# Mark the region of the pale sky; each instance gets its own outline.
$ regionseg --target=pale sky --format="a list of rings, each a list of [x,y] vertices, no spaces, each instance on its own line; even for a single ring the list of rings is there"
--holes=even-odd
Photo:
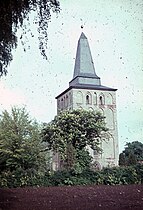
[[[74,66],[77,44],[79,38],[82,31],[84,32],[88,39],[97,75],[101,77],[101,84],[107,86],[117,88],[117,112],[119,143],[120,152],[122,151],[126,142],[137,141],[143,142],[143,84],[142,80],[143,76],[143,4],[141,0],[83,0],[60,0],[62,12],[58,15],[53,14],[48,29],[48,47],[47,51],[48,61],[44,60],[40,55],[38,48],[38,42],[36,28],[31,24],[31,32],[26,32],[30,42],[25,39],[26,45],[25,44],[26,52],[24,52],[20,39],[17,49],[13,51],[13,60],[8,69],[8,75],[0,79],[0,111],[5,109],[10,110],[11,106],[16,105],[21,106],[25,104],[31,116],[42,122],[48,122],[52,120],[56,114],[56,102],[55,97],[67,88],[73,75]],[[21,34],[22,30],[18,30],[18,34]],[[32,31],[33,37],[29,36]],[[80,28],[83,24],[83,29]],[[32,14],[31,21],[33,16]]]

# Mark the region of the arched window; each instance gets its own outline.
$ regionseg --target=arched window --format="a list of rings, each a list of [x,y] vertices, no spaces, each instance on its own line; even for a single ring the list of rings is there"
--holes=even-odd
[[[63,101],[63,97],[61,100],[61,109],[63,109],[63,104],[64,106]]]
[[[65,95],[64,98],[64,106],[63,104],[64,107],[62,108],[65,108]]]
[[[113,96],[109,93],[108,92],[106,104],[108,105],[112,105],[113,103]]]
[[[86,104],[92,104],[92,97],[91,93],[88,92],[86,96]]]
[[[94,92],[93,101],[94,105],[98,104],[97,103],[97,96],[96,92]]]
[[[103,94],[100,94],[99,99],[99,105],[104,105],[105,103],[105,98]]]
[[[68,95],[66,95],[65,104],[66,107],[68,107]]]
[[[99,98],[100,101],[100,105],[103,105],[103,97],[101,95]]]
[[[89,104],[89,95],[87,95],[86,98],[86,104]]]

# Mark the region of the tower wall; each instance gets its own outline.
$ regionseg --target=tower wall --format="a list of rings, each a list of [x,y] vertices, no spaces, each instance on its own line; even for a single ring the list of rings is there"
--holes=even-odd
[[[57,109],[58,113],[61,111],[66,110],[81,109],[95,111],[99,111],[106,117],[105,119],[106,125],[109,129],[109,138],[102,142],[101,147],[104,153],[100,154],[96,154],[98,153],[89,148],[88,147],[89,151],[93,158],[93,162],[99,166],[100,168],[110,166],[114,166],[118,165],[118,158],[119,154],[118,149],[118,140],[117,125],[117,121],[116,100],[116,92],[114,91],[101,90],[79,89],[74,88],[66,92],[57,99]]]

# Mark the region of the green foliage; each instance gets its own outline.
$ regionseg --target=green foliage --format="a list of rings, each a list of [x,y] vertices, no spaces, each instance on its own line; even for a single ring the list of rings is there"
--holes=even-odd
[[[143,164],[136,164],[134,167],[136,171],[139,182],[139,183],[143,184]]]
[[[140,160],[139,154],[143,154],[141,152],[142,145],[139,144],[140,147],[132,154],[131,150],[126,150],[128,155],[128,162],[135,163],[130,166],[126,166],[110,168],[104,168],[100,171],[91,171],[90,166],[92,159],[88,152],[85,148],[89,143],[85,136],[92,136],[92,129],[99,126],[99,131],[97,128],[97,139],[102,138],[101,132],[104,131],[104,136],[107,130],[104,126],[104,117],[99,114],[88,112],[90,121],[84,125],[80,126],[81,121],[80,114],[81,112],[76,111],[72,113],[68,113],[72,116],[72,131],[70,126],[67,122],[71,122],[71,118],[67,117],[65,123],[62,127],[57,127],[58,123],[54,125],[53,122],[49,125],[51,130],[47,130],[47,126],[42,132],[43,140],[48,143],[48,149],[58,148],[57,145],[61,147],[61,152],[65,148],[65,153],[62,154],[67,165],[61,171],[57,171],[50,174],[46,164],[46,152],[43,152],[45,147],[41,141],[41,129],[37,122],[30,119],[29,115],[24,108],[20,109],[15,107],[11,110],[11,114],[6,111],[4,111],[0,117],[0,187],[46,186],[79,185],[103,184],[108,185],[135,184],[143,184],[143,164],[136,164],[136,159]],[[98,118],[94,125],[92,117],[99,117],[100,122],[99,124]],[[74,133],[74,119],[76,123],[76,134],[72,133],[73,130]],[[96,146],[98,149],[98,140],[97,143],[93,141],[91,146]],[[89,135],[88,134],[88,130],[90,127],[90,122],[92,122],[92,128]],[[52,136],[54,142],[48,140],[48,136]],[[125,156],[125,151],[121,156]],[[80,136],[82,140],[80,145]],[[73,115],[76,113],[77,118]],[[57,129],[61,134],[57,133]],[[95,138],[95,134],[93,131],[93,135]],[[62,148],[63,144],[66,147]],[[123,158],[122,163],[125,162]],[[80,127],[84,126],[84,129]],[[86,130],[86,126],[89,128]],[[56,139],[53,137],[59,137]]]
[[[119,156],[119,166],[125,166],[126,165],[126,161],[125,154],[124,153],[120,153]]]
[[[22,109],[13,107],[10,115],[7,111],[3,112],[0,118],[0,175],[3,183],[8,186],[22,186],[30,184],[31,185],[36,177],[44,174],[46,168],[46,164],[45,155],[42,151],[43,147],[40,138],[40,128],[36,121],[30,119],[29,115],[23,107]],[[7,184],[5,183],[7,179]]]
[[[102,184],[109,185],[118,185],[137,184],[143,184],[143,165],[137,164],[139,165],[133,166],[123,167],[105,168],[100,171],[93,171],[89,169],[85,170],[80,173],[76,174],[74,170],[69,171],[63,170],[65,171],[60,171],[54,172],[54,173],[51,177],[50,176],[48,182],[49,180],[50,185],[54,186],[58,186],[69,185],[69,186],[74,185],[98,185]]]
[[[68,186],[77,185],[85,185],[92,184],[92,179],[91,181],[92,176],[89,176],[89,173],[91,173],[90,175],[94,173],[94,172],[89,171],[91,170],[83,171],[82,173],[78,174],[73,171],[74,170],[68,171],[64,170],[62,171],[58,171],[54,172],[54,173],[51,177],[50,182],[51,180],[51,185],[56,186],[70,185]]]
[[[7,67],[8,65],[12,59],[12,54],[11,52],[13,48],[16,48],[17,44],[17,39],[16,32],[18,28],[23,26],[23,22],[26,17],[29,22],[29,15],[31,11],[35,11],[35,19],[37,19],[33,21],[33,23],[38,24],[37,29],[39,33],[39,48],[42,55],[46,58],[45,49],[47,45],[48,36],[47,35],[48,22],[50,18],[51,14],[51,11],[55,12],[59,12],[59,2],[56,0],[23,0],[6,0],[0,2],[0,76],[7,73]],[[24,27],[23,28],[24,32],[21,36],[21,40],[25,35],[27,26],[26,26]],[[32,33],[31,31],[31,36],[35,36]],[[26,31],[31,30],[31,26],[28,30]]]
[[[125,165],[123,166],[128,165],[136,165],[137,163],[138,162],[143,160],[143,144],[141,142],[135,141],[134,142],[128,143],[126,143],[125,149],[123,151],[119,156],[119,164],[120,166]]]
[[[71,175],[69,171],[63,170],[64,171],[59,171],[53,172],[55,173],[51,176],[50,181],[52,186],[56,186],[69,185],[70,179],[70,175]]]
[[[50,150],[52,150],[59,153],[62,160],[66,162],[68,167],[65,168],[71,168],[75,165],[79,165],[82,166],[83,164],[81,159],[84,154],[80,155],[80,151],[85,151],[86,146],[89,146],[97,151],[101,151],[100,145],[103,139],[108,138],[107,129],[105,125],[104,117],[100,113],[96,113],[92,111],[78,110],[74,110],[72,111],[66,111],[61,113],[55,117],[53,121],[46,126],[45,127],[42,132],[42,137],[44,142],[47,142],[49,151]]]
[[[143,160],[143,144],[142,143],[137,141],[134,141],[130,143],[126,143],[125,150],[123,151],[127,157],[128,156],[130,156],[128,155],[132,153],[136,156],[137,160]]]
[[[44,174],[44,176],[40,174],[35,174],[30,172],[30,177],[28,173],[29,172],[23,172],[21,173],[20,170],[15,171],[11,176],[10,172],[5,172],[5,175],[2,174],[0,175],[1,183],[0,187],[9,187],[30,186],[63,186],[68,185],[66,186],[81,185],[98,185],[102,184],[107,185],[118,185],[139,184],[143,184],[143,165],[139,164],[138,164],[134,166],[121,167],[109,168],[104,168],[103,170],[99,171],[93,171],[89,169],[81,172],[83,173],[78,174],[73,170],[69,171],[65,170],[61,171],[57,171],[52,174],[48,172]],[[24,175],[21,176],[21,174],[24,174]],[[16,175],[16,180],[15,178]]]
[[[76,152],[76,159],[75,163],[73,167],[73,169],[75,172],[75,173],[79,174],[83,172],[84,170],[88,170],[90,167],[92,160],[92,158],[87,150],[83,149],[81,150],[77,149]]]
[[[103,178],[103,183],[107,185],[125,184],[135,184],[139,183],[139,181],[137,177],[137,173],[134,167],[128,166],[130,167],[120,167],[110,168],[106,168],[102,170]]]
[[[131,153],[130,153],[127,160],[127,165],[130,165],[128,166],[132,165],[136,165],[137,164],[137,160],[135,154]]]
[[[42,177],[44,177],[44,174],[38,174],[35,170],[31,169],[24,170],[21,168],[17,168],[17,169],[12,171],[8,170],[6,170],[0,173],[0,178],[1,184],[0,182],[0,187],[10,187],[8,188],[16,187],[33,186],[38,186],[42,184],[42,180],[41,182]]]
[[[103,176],[103,184],[108,185],[114,185],[119,183],[120,181],[119,176],[119,172],[117,168],[106,168],[101,171],[101,172]]]
[[[90,185],[91,184],[97,184],[95,185],[103,184],[103,176],[101,172],[102,171],[93,171],[89,169],[86,170],[82,172],[84,173],[81,174],[81,178],[82,176],[85,180],[86,178]]]

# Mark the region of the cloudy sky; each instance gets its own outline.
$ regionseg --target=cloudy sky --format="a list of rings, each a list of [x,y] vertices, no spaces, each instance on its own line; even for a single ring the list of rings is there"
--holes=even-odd
[[[31,32],[27,32],[28,39],[23,40],[27,43],[23,46],[19,38],[19,44],[17,49],[13,51],[13,60],[8,69],[8,75],[0,79],[0,111],[5,109],[10,110],[11,106],[16,105],[21,106],[26,105],[27,109],[33,117],[42,122],[48,122],[53,119],[56,114],[56,102],[55,97],[68,87],[68,83],[72,79],[77,45],[78,40],[82,31],[84,32],[88,39],[97,75],[101,77],[102,85],[117,88],[117,105],[118,123],[119,143],[121,152],[126,142],[137,140],[143,142],[143,80],[143,13],[143,2],[140,0],[91,0],[67,0],[60,0],[62,9],[59,15],[53,14],[48,29],[48,47],[47,51],[48,61],[44,60],[40,55],[38,48],[38,42],[36,28],[31,24]],[[17,35],[21,36],[22,30],[19,30]],[[34,16],[32,13],[31,22]],[[23,51],[25,47],[26,52]]]

